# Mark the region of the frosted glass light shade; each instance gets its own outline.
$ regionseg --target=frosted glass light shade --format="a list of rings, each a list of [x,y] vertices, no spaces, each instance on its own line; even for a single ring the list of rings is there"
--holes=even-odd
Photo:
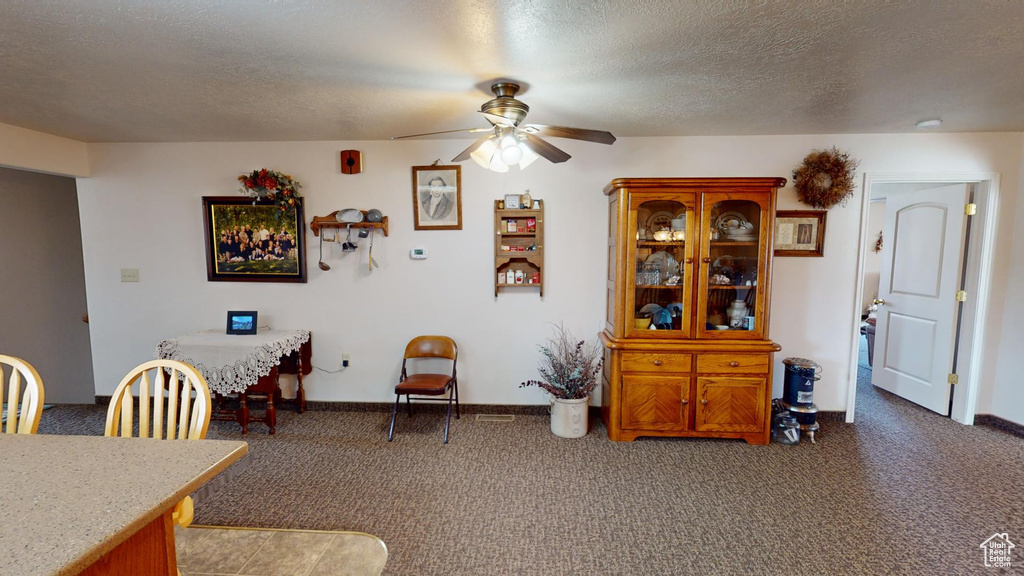
[[[488,168],[493,171],[501,173],[507,172],[509,170],[509,166],[502,161],[500,153],[496,153],[492,155]]]
[[[523,157],[523,152],[521,148],[516,142],[507,146],[503,145],[501,152],[501,160],[507,165],[513,165],[518,164]]]
[[[490,169],[490,165],[497,148],[497,147],[493,138],[486,141],[470,155],[471,157],[477,164],[486,169]]]
[[[524,145],[518,146],[522,151],[522,158],[519,162],[519,166],[520,170],[524,169],[540,157],[535,153],[528,147]]]

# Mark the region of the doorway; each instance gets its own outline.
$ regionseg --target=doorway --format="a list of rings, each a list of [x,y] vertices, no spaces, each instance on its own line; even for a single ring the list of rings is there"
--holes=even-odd
[[[3,275],[3,297],[0,301],[0,318],[4,322],[0,334],[0,353],[21,358],[34,366],[42,378],[45,403],[95,403],[95,393],[89,330],[85,321],[87,312],[82,243],[76,181],[72,178],[5,168],[0,168],[0,224],[3,230],[3,239],[0,243],[0,269]]]
[[[860,245],[857,269],[854,311],[857,330],[850,351],[850,375],[848,386],[846,421],[853,422],[856,403],[859,358],[871,329],[865,327],[869,310],[865,303],[873,301],[872,260],[878,256],[874,252],[879,236],[877,217],[883,198],[907,193],[906,199],[914,194],[927,197],[928,191],[944,185],[957,184],[972,187],[976,212],[966,233],[967,248],[963,255],[967,267],[957,268],[957,285],[962,285],[968,296],[957,319],[959,327],[955,361],[939,358],[935,365],[941,365],[942,375],[933,369],[933,376],[945,376],[945,366],[955,364],[956,384],[952,387],[951,418],[961,423],[973,424],[981,356],[972,352],[981,349],[984,313],[987,306],[987,293],[990,282],[998,182],[998,174],[979,174],[893,175],[865,174],[862,200]],[[948,399],[932,400],[932,409],[947,414]],[[877,369],[879,362],[880,341],[875,337],[872,368]],[[920,355],[904,355],[903,360],[907,366],[920,359]],[[889,342],[888,353],[899,352]],[[907,322],[897,328],[905,330],[913,323]],[[941,387],[936,386],[937,391],[948,393],[948,387]],[[885,310],[886,317],[894,317],[891,310]],[[896,372],[888,366],[889,376]],[[882,244],[889,240],[882,235]],[[885,285],[879,291],[885,295]],[[872,211],[877,216],[873,222]]]

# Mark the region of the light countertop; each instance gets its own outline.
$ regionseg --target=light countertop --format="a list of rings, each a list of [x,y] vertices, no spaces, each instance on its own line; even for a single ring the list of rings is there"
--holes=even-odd
[[[0,575],[49,576],[77,574],[247,453],[247,443],[237,441],[197,440],[172,441],[147,439],[75,436],[0,434],[0,508],[3,512],[0,528]]]

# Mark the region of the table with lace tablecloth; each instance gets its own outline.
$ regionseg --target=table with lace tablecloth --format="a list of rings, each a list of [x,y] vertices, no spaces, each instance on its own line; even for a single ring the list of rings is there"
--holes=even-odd
[[[311,333],[307,330],[274,330],[261,327],[255,335],[229,335],[222,331],[210,330],[161,341],[156,348],[156,358],[177,360],[193,366],[203,375],[221,407],[223,396],[238,394],[240,403],[238,410],[219,410],[215,417],[238,420],[245,434],[249,421],[264,421],[273,435],[276,427],[276,414],[275,401],[280,401],[278,374],[293,374],[297,376],[296,402],[299,413],[305,412],[305,396],[301,377],[311,372]],[[252,417],[247,407],[249,395],[267,395],[268,405],[263,419]]]

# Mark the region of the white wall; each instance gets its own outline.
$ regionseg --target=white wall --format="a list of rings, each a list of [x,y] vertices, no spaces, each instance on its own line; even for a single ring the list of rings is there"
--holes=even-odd
[[[449,334],[460,343],[460,380],[464,402],[531,404],[545,401],[539,391],[518,389],[518,383],[535,376],[536,346],[549,332],[548,322],[560,322],[591,339],[603,325],[607,214],[603,185],[617,177],[786,176],[811,149],[835,145],[861,159],[860,172],[1002,172],[1000,234],[1008,238],[1018,206],[1022,150],[1021,134],[821,135],[745,137],[623,138],[610,147],[562,140],[557,143],[575,157],[562,166],[539,161],[522,173],[492,174],[467,161],[463,166],[463,231],[413,231],[410,167],[456,156],[469,141],[219,143],[91,145],[93,178],[79,180],[97,394],[109,394],[128,368],[150,357],[158,340],[206,328],[220,328],[227,309],[256,309],[277,328],[308,328],[314,332],[314,365],[336,370],[344,353],[352,353],[352,367],[338,375],[315,372],[308,380],[308,397],[315,400],[390,401],[403,346],[412,335],[434,332]],[[376,239],[374,255],[382,267],[370,274],[366,269],[366,250],[345,257],[336,246],[327,260],[333,269],[325,273],[316,267],[316,238],[308,234],[309,284],[210,283],[206,281],[200,196],[235,194],[237,174],[263,166],[288,172],[305,184],[307,220],[343,207],[378,208],[391,217],[391,237]],[[781,258],[775,259],[771,335],[784,349],[777,357],[800,356],[817,360],[825,368],[814,399],[823,411],[845,408],[848,352],[858,329],[853,314],[861,190],[848,203],[829,211],[824,258]],[[544,299],[531,292],[493,297],[493,199],[525,190],[546,201],[546,274]],[[999,339],[1010,257],[1009,245],[999,245],[988,341]],[[338,151],[351,148],[364,151],[364,173],[355,177],[339,174]],[[140,284],[120,284],[118,268],[141,268]],[[802,209],[789,185],[780,194],[779,209]],[[407,251],[418,244],[429,247],[430,259],[412,262]],[[982,394],[981,413],[990,412],[991,391]],[[988,367],[981,376],[990,389],[996,374]],[[995,366],[996,349],[990,348],[985,366]]]
[[[0,124],[0,166],[38,172],[76,177],[89,176],[88,147],[85,143],[6,124]]]
[[[1004,265],[1008,270],[1006,303],[1001,311],[1002,327],[999,337],[995,382],[993,386],[982,390],[987,393],[991,390],[991,401],[981,413],[990,413],[1024,426],[1024,353],[1024,306],[1020,291],[1024,284],[1024,200],[1017,202],[1015,210],[1015,226],[1011,229],[1001,229],[1000,241],[1012,245],[1012,253]],[[1018,199],[1024,199],[1024,180],[1018,181],[1017,194]],[[1021,158],[1021,172],[1024,173],[1024,157]],[[983,404],[988,399],[983,396],[978,403]],[[1004,204],[1001,209],[1010,210],[1014,209]]]

